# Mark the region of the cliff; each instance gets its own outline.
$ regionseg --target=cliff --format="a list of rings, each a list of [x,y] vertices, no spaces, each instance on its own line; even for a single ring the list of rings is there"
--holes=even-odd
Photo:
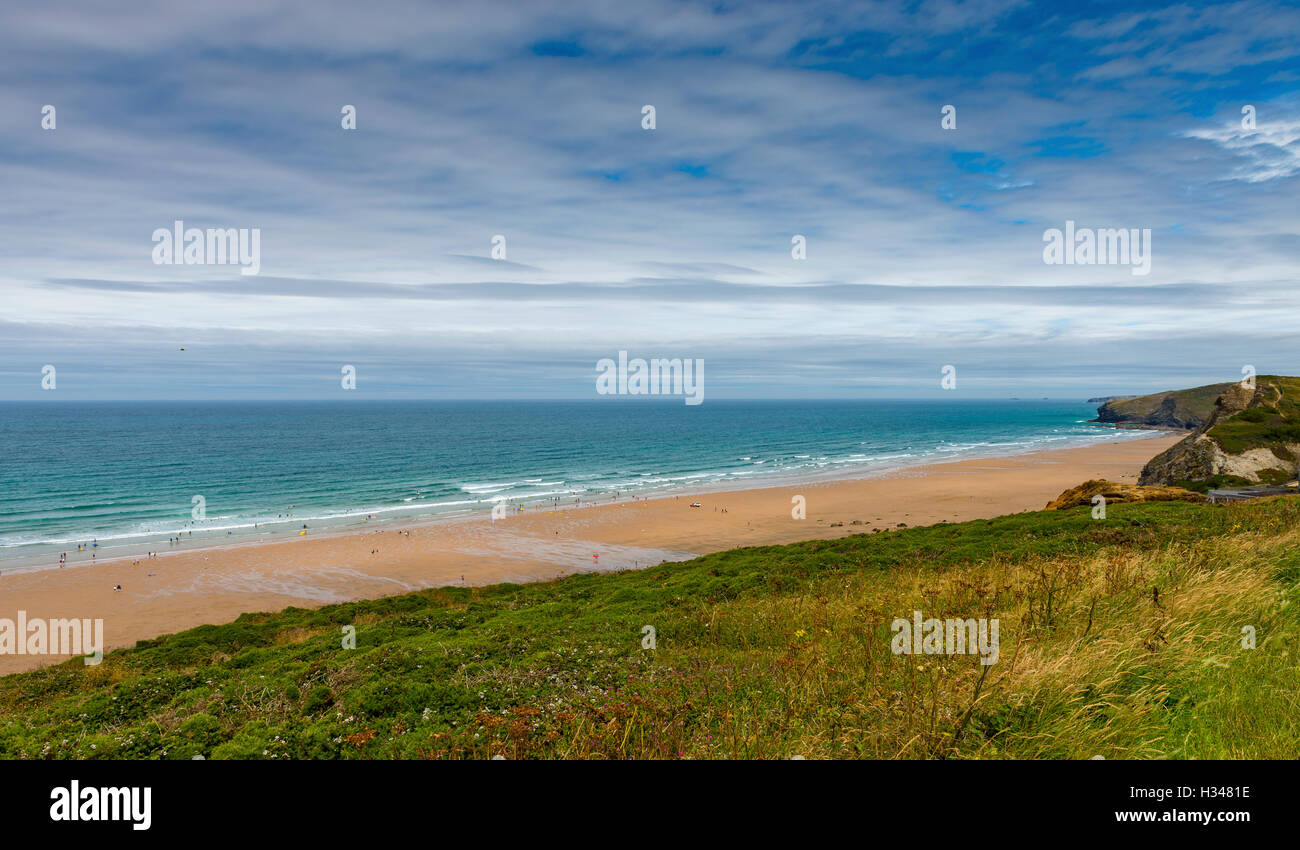
[[[1192,430],[1201,426],[1212,412],[1215,401],[1231,384],[1226,383],[1132,397],[1114,397],[1105,401],[1098,409],[1098,417],[1091,421],[1123,427],[1144,427],[1180,430]]]
[[[1243,484],[1279,484],[1296,477],[1300,449],[1300,379],[1276,376],[1258,376],[1254,389],[1235,383],[1225,385],[1205,420],[1186,438],[1151,460],[1143,470],[1139,483],[1143,485],[1188,485],[1195,482],[1209,482],[1217,486]]]

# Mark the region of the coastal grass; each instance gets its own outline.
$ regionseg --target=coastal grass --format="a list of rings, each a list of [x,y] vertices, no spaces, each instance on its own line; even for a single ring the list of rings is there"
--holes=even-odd
[[[1300,500],[1283,498],[1219,506],[1172,502],[1110,505],[1105,520],[1093,520],[1088,506],[786,545],[738,549],[640,571],[579,575],[537,584],[438,589],[317,609],[248,614],[227,625],[201,627],[108,654],[97,667],[79,661],[0,678],[0,758],[67,758],[615,758],[1300,758]],[[935,618],[999,618],[998,663],[981,666],[978,655],[895,655],[890,622],[916,610]],[[344,626],[356,627],[356,649],[342,648]],[[645,648],[646,626],[654,628],[655,649]]]
[[[1252,448],[1263,447],[1271,449],[1280,459],[1294,465],[1296,460],[1288,446],[1300,443],[1300,378],[1272,376],[1262,376],[1257,380],[1264,396],[1261,406],[1240,411],[1209,430],[1208,434],[1226,453],[1239,454]]]
[[[1121,420],[1136,421],[1155,415],[1166,403],[1169,398],[1173,399],[1172,413],[1182,421],[1198,420],[1203,421],[1213,412],[1216,399],[1233,384],[1219,383],[1199,387],[1151,394],[1124,399],[1116,399],[1104,404],[1107,409]]]

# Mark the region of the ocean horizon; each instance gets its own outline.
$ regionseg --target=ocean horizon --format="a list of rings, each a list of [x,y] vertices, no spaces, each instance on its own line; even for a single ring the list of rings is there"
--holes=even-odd
[[[496,503],[514,511],[877,475],[921,464],[1149,437],[1162,432],[1116,429],[1090,424],[1096,405],[1064,400],[714,400],[692,408],[670,399],[575,401],[300,401],[0,402],[0,434],[8,454],[0,469],[0,569],[55,565],[61,552],[92,551],[101,560],[166,549],[180,535],[186,548],[341,530],[361,526],[481,515],[487,521]]]

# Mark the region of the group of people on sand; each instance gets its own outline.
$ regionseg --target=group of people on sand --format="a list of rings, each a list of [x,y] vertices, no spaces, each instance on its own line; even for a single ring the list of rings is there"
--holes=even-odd
[[[67,562],[67,553],[65,552],[60,555],[59,567],[61,568],[65,566]],[[79,545],[76,551],[86,551],[86,547]],[[96,554],[91,552],[92,560],[95,560]]]

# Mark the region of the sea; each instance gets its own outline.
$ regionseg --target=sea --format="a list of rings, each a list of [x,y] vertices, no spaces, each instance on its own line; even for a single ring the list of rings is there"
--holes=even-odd
[[[501,512],[768,486],[811,480],[867,477],[915,465],[954,459],[1005,455],[1154,436],[1158,433],[1088,425],[1096,406],[1069,400],[902,400],[764,401],[714,400],[692,407],[679,400],[606,398],[578,401],[80,402],[0,402],[0,570],[56,565],[62,551],[104,559],[164,550],[181,538],[186,546],[244,542],[386,524],[433,521]]]

